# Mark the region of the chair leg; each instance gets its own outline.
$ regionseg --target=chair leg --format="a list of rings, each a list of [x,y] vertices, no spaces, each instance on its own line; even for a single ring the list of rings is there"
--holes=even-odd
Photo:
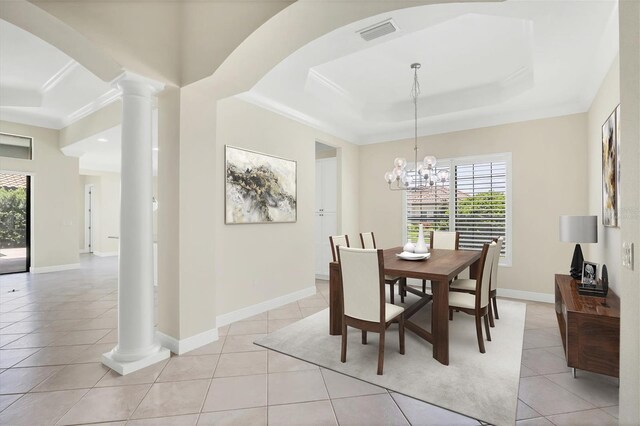
[[[393,304],[394,304],[394,298],[395,284],[393,283],[391,284],[390,285],[390,303]]]
[[[493,310],[495,314],[495,319],[499,319],[499,316],[497,306],[497,298],[495,295],[492,299],[493,306]]]
[[[401,314],[399,318],[399,341],[400,351],[399,349],[400,354],[404,355],[405,353],[405,337],[404,318],[404,314]]]
[[[482,329],[482,325],[481,318],[479,314],[476,314],[475,317],[477,336],[478,341],[479,349],[481,353],[485,353],[484,341],[483,336]]]
[[[347,344],[347,328],[345,319],[343,317],[342,332],[342,336],[341,357],[341,362],[344,363],[346,362]]]
[[[404,303],[405,297],[405,292],[404,285],[401,280],[400,282],[399,280],[399,296],[400,294],[401,303]]]
[[[382,375],[383,373],[384,351],[385,337],[385,329],[383,324],[383,327],[380,333],[379,344],[378,366],[377,373],[378,375]]]
[[[423,279],[422,282],[422,292],[425,293],[426,293],[426,280]]]
[[[489,315],[487,314],[484,315],[484,320],[487,337],[487,341],[491,341],[490,327],[489,322]]]
[[[360,331],[362,332],[362,344],[366,345],[367,343],[367,331],[365,330]]]
[[[449,308],[449,320],[452,321],[453,319],[453,309],[451,308]]]
[[[492,304],[490,302],[488,305],[488,311],[489,321],[490,325],[492,328],[495,327]]]

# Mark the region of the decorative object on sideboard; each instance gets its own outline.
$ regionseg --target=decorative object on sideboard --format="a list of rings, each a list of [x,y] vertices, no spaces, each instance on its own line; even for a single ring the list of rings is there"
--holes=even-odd
[[[385,173],[384,178],[388,184],[390,190],[394,190],[421,191],[433,188],[437,189],[438,184],[446,186],[449,176],[449,171],[445,169],[438,170],[436,167],[437,161],[436,157],[429,155],[425,156],[422,162],[418,164],[418,100],[420,93],[420,85],[418,79],[417,71],[421,68],[421,63],[414,63],[410,65],[414,72],[413,85],[411,91],[411,96],[414,108],[414,157],[413,170],[407,168],[408,164],[405,158],[399,157],[394,159],[394,169]],[[391,184],[395,182],[395,186]]]
[[[582,278],[581,283],[585,286],[591,286],[595,287],[597,283],[597,278],[598,264],[584,260],[582,270]]]
[[[597,264],[590,262],[584,262],[583,271],[584,269],[582,281],[577,283],[577,290],[580,295],[585,296],[589,296],[603,298],[602,306],[606,306],[606,300],[608,292],[608,272],[605,264],[603,265],[601,275],[602,273],[602,278],[597,280]]]
[[[579,280],[582,276],[582,269],[584,260],[581,248],[580,243],[597,243],[598,239],[597,232],[597,216],[572,216],[562,215],[559,220],[559,234],[561,242],[565,242],[576,243],[570,269],[570,275],[575,279]]]
[[[602,127],[602,216],[603,225],[609,227],[619,227],[620,187],[620,162],[619,153],[620,135],[619,131],[620,111],[620,105],[618,105],[605,122]]]
[[[429,247],[426,243],[424,237],[424,229],[423,224],[419,224],[419,233],[418,238],[415,245],[414,252],[418,254],[424,253],[428,253],[429,251]]]
[[[226,175],[225,196],[225,224],[272,223],[297,222],[297,161],[286,159],[226,145],[225,150],[225,171]]]
[[[603,293],[603,297],[605,297],[606,298],[608,293],[609,287],[608,271],[605,263],[602,267],[601,278],[601,284]]]

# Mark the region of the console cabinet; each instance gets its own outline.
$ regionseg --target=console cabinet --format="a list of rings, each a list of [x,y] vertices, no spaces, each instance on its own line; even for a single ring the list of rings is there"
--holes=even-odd
[[[606,299],[601,297],[581,296],[577,290],[577,281],[570,276],[557,274],[555,278],[555,308],[568,366],[573,368],[607,375],[619,378],[620,318],[620,301],[618,296],[610,289]]]

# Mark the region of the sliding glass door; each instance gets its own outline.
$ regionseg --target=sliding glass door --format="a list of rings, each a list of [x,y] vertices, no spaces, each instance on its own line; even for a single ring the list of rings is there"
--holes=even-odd
[[[30,266],[30,177],[24,175],[0,173],[0,274],[27,272]]]

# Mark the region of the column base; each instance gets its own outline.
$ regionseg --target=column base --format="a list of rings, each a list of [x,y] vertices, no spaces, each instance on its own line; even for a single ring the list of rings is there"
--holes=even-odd
[[[126,375],[164,360],[170,358],[170,351],[163,347],[159,346],[158,350],[138,360],[127,362],[114,359],[113,350],[102,355],[102,363],[106,366],[115,371],[121,375]]]

